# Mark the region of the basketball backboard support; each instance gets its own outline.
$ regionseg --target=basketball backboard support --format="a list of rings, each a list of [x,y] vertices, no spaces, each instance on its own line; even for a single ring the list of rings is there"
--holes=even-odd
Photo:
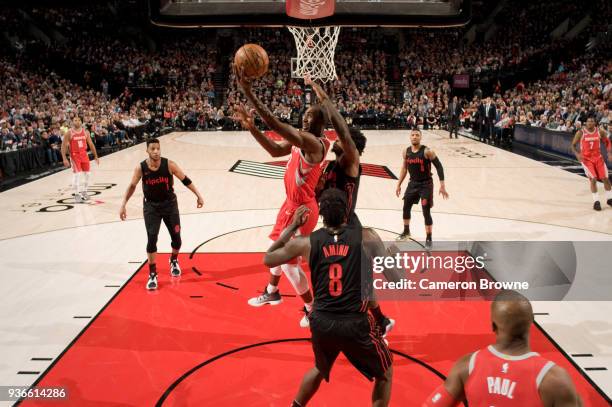
[[[151,23],[162,26],[183,27],[238,27],[323,26],[366,27],[438,27],[459,26],[467,24],[471,17],[471,0],[251,0],[148,0]],[[305,12],[301,18],[288,17],[291,9]],[[307,16],[318,14],[327,17],[311,19]]]

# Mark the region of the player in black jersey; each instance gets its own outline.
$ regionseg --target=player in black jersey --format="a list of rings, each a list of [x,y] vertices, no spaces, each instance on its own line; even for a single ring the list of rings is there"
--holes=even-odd
[[[153,138],[146,141],[149,158],[141,162],[134,171],[132,179],[125,194],[119,214],[122,221],[127,218],[126,205],[133,194],[141,178],[144,196],[143,201],[144,219],[148,238],[147,253],[149,268],[149,277],[146,288],[153,291],[158,288],[156,265],[157,242],[161,221],[166,225],[171,237],[172,254],[170,260],[171,275],[175,277],[180,276],[181,272],[177,257],[181,246],[180,219],[176,196],[173,189],[173,177],[176,176],[189,189],[197,196],[197,208],[201,208],[204,204],[203,198],[193,183],[178,166],[175,162],[161,157],[160,145],[159,140]]]
[[[425,223],[426,235],[426,247],[429,249],[432,245],[432,228],[433,222],[431,214],[431,209],[433,206],[433,180],[431,170],[431,165],[435,165],[440,181],[440,188],[439,193],[447,200],[449,196],[445,187],[443,166],[434,151],[421,144],[422,135],[420,130],[415,128],[411,132],[411,145],[402,155],[402,168],[395,194],[399,197],[401,193],[401,185],[405,178],[408,172],[410,175],[410,180],[403,198],[404,202],[403,211],[404,231],[399,235],[398,240],[407,240],[410,236],[410,231],[409,227],[411,216],[411,211],[412,205],[418,203],[420,198]]]
[[[317,198],[321,196],[322,192],[330,188],[336,188],[345,192],[347,199],[347,217],[349,225],[361,226],[361,222],[355,212],[362,169],[360,162],[360,158],[365,148],[367,139],[359,129],[353,127],[349,128],[346,122],[321,86],[307,76],[304,83],[311,86],[317,97],[321,106],[326,112],[338,136],[338,140],[334,143],[332,150],[336,156],[335,160],[329,162],[326,167],[317,187]],[[392,330],[395,324],[395,320],[385,317],[377,301],[371,301],[369,305],[370,311],[380,326],[384,327],[383,338]],[[368,229],[367,233],[382,243],[381,239],[373,229]]]
[[[373,317],[367,312],[369,301],[362,296],[361,262],[362,244],[367,238],[360,226],[347,224],[347,200],[344,192],[331,187],[322,193],[319,203],[324,226],[307,237],[292,238],[307,214],[307,208],[299,207],[292,224],[269,249],[264,258],[265,265],[272,267],[296,256],[303,256],[309,259],[314,297],[313,312],[309,315],[313,349],[315,356],[315,367],[306,373],[292,406],[304,406],[314,395],[323,379],[329,382],[330,370],[341,351],[353,365],[370,380],[375,380],[371,403],[375,406],[387,406],[390,399],[392,375],[392,356]]]

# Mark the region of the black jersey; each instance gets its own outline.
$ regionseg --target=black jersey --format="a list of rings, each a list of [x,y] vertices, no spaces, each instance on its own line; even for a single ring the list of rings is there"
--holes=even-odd
[[[367,309],[367,302],[362,301],[361,272],[361,258],[362,228],[357,226],[343,226],[335,233],[325,228],[321,228],[310,235],[311,248],[309,262],[314,298],[314,310],[331,313],[342,314],[349,314],[364,313]]]
[[[405,166],[408,170],[410,177],[410,181],[413,182],[432,181],[431,164],[431,160],[425,157],[426,146],[422,145],[417,152],[413,152],[411,147],[407,147],[404,163]]]
[[[140,165],[142,173],[142,186],[145,200],[155,202],[161,202],[176,198],[173,189],[173,176],[169,169],[169,163],[167,158],[161,158],[160,166],[156,171],[152,171],[148,166],[146,160],[142,161]]]
[[[347,219],[352,224],[356,217],[355,210],[358,194],[360,179],[362,172],[362,168],[360,164],[357,177],[352,177],[346,174],[344,170],[340,165],[338,161],[335,160],[328,163],[323,173],[324,185],[323,190],[330,188],[338,188],[346,193],[348,206]]]

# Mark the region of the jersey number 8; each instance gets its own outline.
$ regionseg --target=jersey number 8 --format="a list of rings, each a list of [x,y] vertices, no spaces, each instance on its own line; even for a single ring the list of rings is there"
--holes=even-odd
[[[341,264],[335,263],[330,265],[329,270],[329,292],[331,296],[336,297],[342,295],[342,280],[341,282],[342,274],[342,268]]]

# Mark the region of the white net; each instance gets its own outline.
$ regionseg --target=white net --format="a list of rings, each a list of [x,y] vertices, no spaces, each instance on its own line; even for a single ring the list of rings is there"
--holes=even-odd
[[[340,26],[308,27],[297,27],[289,26],[288,28],[293,35],[296,44],[297,52],[297,57],[292,59],[292,76],[295,78],[301,78],[308,74],[313,79],[317,79],[325,82],[333,80],[337,78],[334,60],[334,56],[340,30]]]

